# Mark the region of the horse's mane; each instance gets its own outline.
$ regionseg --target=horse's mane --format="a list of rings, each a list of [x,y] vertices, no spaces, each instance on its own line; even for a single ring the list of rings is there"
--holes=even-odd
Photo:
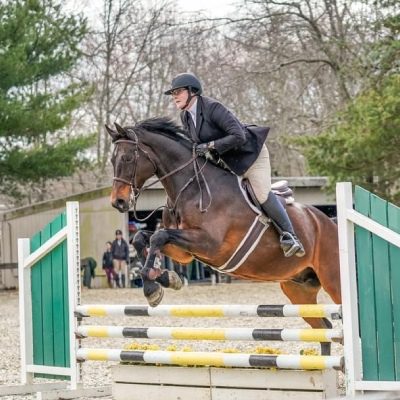
[[[138,122],[135,126],[126,128],[131,129],[134,131],[145,131],[163,135],[175,141],[182,143],[185,147],[192,148],[192,141],[185,134],[184,129],[169,118],[165,117],[157,117],[148,119]]]

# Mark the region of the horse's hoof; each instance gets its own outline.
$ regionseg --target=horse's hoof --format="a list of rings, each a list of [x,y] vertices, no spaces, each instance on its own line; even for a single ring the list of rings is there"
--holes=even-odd
[[[169,283],[169,288],[176,290],[180,290],[182,288],[183,284],[183,282],[179,275],[174,271],[168,271]]]
[[[160,304],[163,298],[164,292],[163,288],[157,282],[153,281],[146,281],[144,284],[144,294],[148,302],[151,307],[155,307]]]
[[[182,289],[183,283],[180,277],[175,271],[165,270],[164,270],[160,276],[155,280],[158,282],[164,287],[176,290]]]
[[[159,305],[161,302],[163,298],[164,294],[164,289],[160,286],[158,291],[147,297],[147,300],[149,304],[151,307],[155,307]]]

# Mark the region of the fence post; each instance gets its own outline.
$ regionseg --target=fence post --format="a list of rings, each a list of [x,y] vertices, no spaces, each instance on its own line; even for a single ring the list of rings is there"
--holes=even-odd
[[[360,351],[359,332],[357,283],[355,257],[354,224],[347,218],[347,210],[353,210],[353,205],[352,184],[348,182],[338,183],[336,188],[339,243],[340,269],[341,275],[341,290],[343,314],[344,348],[346,391],[349,396],[355,396],[356,391],[355,382],[361,381],[361,364]]]

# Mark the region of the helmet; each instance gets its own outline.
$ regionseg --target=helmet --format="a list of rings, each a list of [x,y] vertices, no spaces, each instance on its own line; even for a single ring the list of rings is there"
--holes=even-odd
[[[165,95],[171,95],[173,90],[184,87],[188,87],[189,88],[194,92],[199,95],[202,93],[202,88],[200,80],[193,74],[191,73],[181,73],[176,76],[172,81],[170,89],[164,92]]]

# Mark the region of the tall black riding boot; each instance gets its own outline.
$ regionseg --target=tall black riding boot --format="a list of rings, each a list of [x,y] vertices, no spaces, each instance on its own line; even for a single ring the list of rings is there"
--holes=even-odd
[[[280,235],[280,239],[281,247],[284,253],[285,257],[289,257],[295,254],[299,257],[301,257],[305,255],[304,247],[296,235],[288,215],[284,207],[276,197],[272,190],[269,194],[267,199],[261,206],[263,210],[269,218],[271,218],[275,224]]]

